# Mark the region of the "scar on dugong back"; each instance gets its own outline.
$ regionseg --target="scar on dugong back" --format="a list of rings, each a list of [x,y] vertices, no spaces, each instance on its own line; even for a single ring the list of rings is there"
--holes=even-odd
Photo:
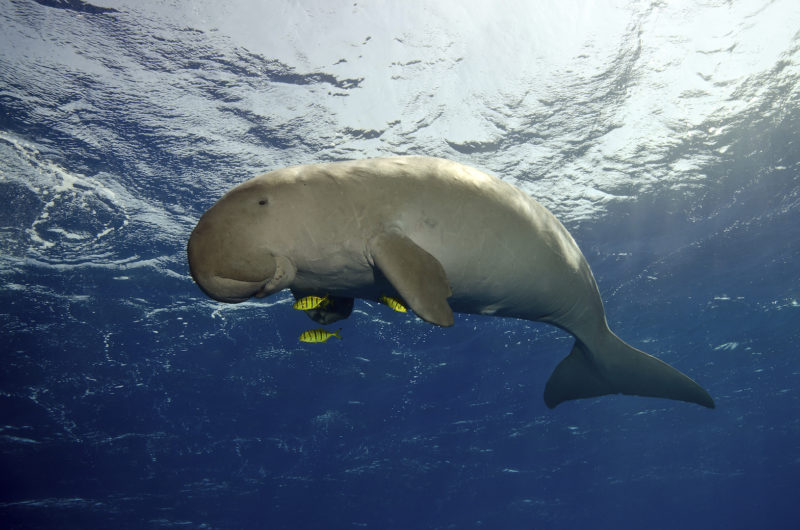
[[[426,157],[393,157],[289,167],[261,175],[233,188],[201,217],[188,241],[188,260],[193,279],[209,297],[232,304],[290,289],[295,297],[330,294],[332,304],[309,315],[319,322],[328,323],[350,316],[354,297],[376,301],[383,295],[400,297],[422,319],[441,326],[453,325],[453,312],[506,316],[551,323],[571,333],[576,339],[572,351],[556,368],[545,387],[544,399],[550,409],[567,400],[617,393],[668,398],[714,407],[712,397],[690,378],[665,363],[626,344],[609,330],[597,285],[585,259],[569,232],[547,209],[515,187],[495,177],[453,161]]]

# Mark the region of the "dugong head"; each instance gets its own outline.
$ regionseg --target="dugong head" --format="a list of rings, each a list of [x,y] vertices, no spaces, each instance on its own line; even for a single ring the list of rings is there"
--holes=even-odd
[[[215,300],[231,303],[243,302],[251,297],[263,297],[288,287],[294,278],[296,270],[290,261],[270,247],[270,229],[275,227],[275,220],[281,213],[275,211],[272,194],[264,182],[257,178],[233,188],[200,218],[189,239],[187,250],[189,266],[193,279],[206,294]]]

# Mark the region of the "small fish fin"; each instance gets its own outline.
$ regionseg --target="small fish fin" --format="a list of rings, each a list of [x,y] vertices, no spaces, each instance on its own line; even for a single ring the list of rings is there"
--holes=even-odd
[[[618,393],[632,395],[666,398],[694,403],[710,408],[714,408],[714,402],[710,395],[693,380],[668,364],[628,345],[612,333],[608,340],[604,342],[605,346],[597,351],[591,351],[581,342],[577,340],[570,354],[560,362],[546,384],[544,397],[547,407],[552,408],[564,401]]]
[[[454,321],[453,313],[446,299],[452,294],[444,269],[440,262],[432,255],[423,249],[402,233],[393,230],[381,232],[368,241],[368,249],[375,266],[379,269],[415,313],[426,321],[442,326],[452,326]]]
[[[332,336],[336,337],[341,340],[342,338],[340,334],[340,333],[342,329],[343,328],[339,328],[338,330],[332,333]]]

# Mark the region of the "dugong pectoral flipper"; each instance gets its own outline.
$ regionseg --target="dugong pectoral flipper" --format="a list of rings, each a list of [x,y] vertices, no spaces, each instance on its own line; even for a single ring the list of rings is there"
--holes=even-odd
[[[710,408],[715,408],[714,400],[703,388],[690,378],[670,365],[627,344],[609,330],[605,338],[589,348],[578,339],[570,354],[559,363],[546,384],[544,397],[547,408],[553,408],[564,401],[619,393],[623,394],[665,398],[695,403]]]
[[[416,314],[426,321],[443,326],[452,326],[454,322],[453,312],[447,301],[452,294],[445,271],[440,262],[432,255],[420,247],[405,235],[396,230],[388,230],[380,233],[369,240],[368,249],[373,262]]]

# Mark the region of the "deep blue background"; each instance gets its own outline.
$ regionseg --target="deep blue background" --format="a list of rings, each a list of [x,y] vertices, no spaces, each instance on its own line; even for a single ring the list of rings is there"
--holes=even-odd
[[[299,333],[316,325],[291,307],[286,292],[269,301],[223,307],[205,298],[189,277],[184,255],[185,241],[196,218],[234,181],[250,176],[235,154],[204,151],[203,139],[187,140],[119,113],[117,103],[96,99],[75,125],[65,126],[60,114],[71,99],[46,98],[50,91],[95,95],[91,75],[59,88],[42,87],[7,63],[0,100],[1,147],[5,150],[0,187],[3,262],[0,289],[0,526],[7,528],[598,528],[796,528],[800,487],[800,370],[796,346],[800,337],[800,117],[796,71],[774,84],[765,105],[726,124],[725,151],[707,159],[702,168],[708,179],[696,187],[661,187],[632,201],[609,204],[601,216],[567,223],[597,276],[612,328],[619,336],[695,377],[716,398],[717,410],[657,399],[615,396],[567,403],[550,412],[541,396],[551,370],[570,350],[573,338],[544,324],[458,314],[454,328],[442,329],[360,300],[352,317],[342,323],[342,340],[319,345],[297,343]],[[94,11],[80,2],[12,2],[2,8],[5,24],[22,19],[32,28],[42,17],[95,16],[97,27],[120,32],[114,13]],[[41,175],[57,175],[50,163],[82,178],[66,191],[41,184]],[[707,146],[686,139],[669,151],[673,162],[706,150]],[[261,131],[279,151],[298,145],[291,131]],[[293,78],[276,70],[269,82],[334,83],[323,75]],[[220,69],[234,84],[238,64],[246,75],[252,56]],[[192,156],[175,156],[174,142],[199,143]],[[75,233],[106,234],[97,238],[72,239],[53,228]],[[116,131],[116,145],[105,147],[99,131]],[[31,233],[51,237],[54,246],[39,245]],[[220,173],[225,177],[209,183],[193,176]],[[175,43],[175,63],[191,58]]]

